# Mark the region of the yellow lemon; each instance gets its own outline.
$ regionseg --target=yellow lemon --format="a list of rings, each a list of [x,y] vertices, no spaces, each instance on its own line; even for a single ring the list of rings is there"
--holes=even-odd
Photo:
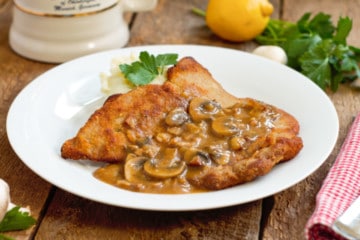
[[[237,42],[247,41],[254,38],[264,30],[270,18],[270,16],[273,12],[273,5],[267,0],[209,0],[209,2],[206,11],[206,22],[209,28],[218,36],[226,40]]]

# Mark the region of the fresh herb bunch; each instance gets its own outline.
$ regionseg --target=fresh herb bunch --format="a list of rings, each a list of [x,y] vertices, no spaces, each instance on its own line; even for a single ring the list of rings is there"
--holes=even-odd
[[[134,61],[131,65],[127,64],[123,64],[119,65],[120,70],[123,72],[125,76],[130,82],[136,86],[149,84],[153,80],[159,75],[163,74],[164,70],[166,66],[176,64],[177,62],[178,54],[168,53],[170,54],[160,54],[156,56],[152,55],[145,51],[142,51],[139,56],[139,61]]]
[[[36,223],[36,220],[32,217],[30,216],[28,212],[23,212],[21,211],[19,206],[16,206],[7,212],[3,219],[0,223],[0,240],[11,240],[11,238],[1,234],[3,232],[21,230],[27,229]]]
[[[339,83],[350,81],[360,77],[360,70],[358,64],[360,60],[360,49],[353,46],[347,45],[346,39],[351,31],[352,25],[352,20],[347,17],[340,17],[336,26],[333,25],[330,15],[323,13],[318,13],[311,19],[311,13],[306,13],[295,23],[286,21],[271,19],[263,33],[256,37],[256,41],[263,45],[277,45],[283,48],[287,55],[288,59],[288,65],[307,76],[323,89],[329,88],[334,92],[338,89]]]

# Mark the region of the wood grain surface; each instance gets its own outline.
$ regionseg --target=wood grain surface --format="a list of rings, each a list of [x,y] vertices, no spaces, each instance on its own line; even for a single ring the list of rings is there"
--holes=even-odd
[[[26,231],[11,232],[7,235],[17,239],[168,239],[274,239],[279,240],[304,239],[304,227],[315,206],[315,197],[327,173],[334,161],[348,130],[352,117],[360,111],[360,92],[343,85],[336,93],[328,92],[328,95],[333,102],[339,115],[340,128],[338,141],[331,155],[319,169],[304,180],[289,189],[264,199],[236,206],[205,211],[173,212],[142,211],[105,205],[82,198],[57,188],[39,177],[23,164],[12,149],[7,137],[6,128],[6,118],[10,105],[18,93],[34,78],[57,65],[38,62],[23,58],[12,51],[8,43],[9,31],[12,20],[11,5],[0,11],[0,177],[10,184],[12,201],[19,205],[31,207],[32,214],[37,220],[37,225]],[[192,13],[191,9],[195,7],[206,9],[208,0],[159,0],[156,8],[152,11],[125,15],[132,33],[128,46],[163,44],[194,44],[218,46],[248,51],[252,51],[257,45],[253,42],[233,43],[222,40],[213,34],[207,27],[204,19]],[[339,16],[348,16],[353,19],[353,29],[349,38],[349,43],[360,47],[360,0],[339,1],[335,0],[271,0],[275,9],[272,17],[291,21],[295,21],[306,12],[325,12],[332,15],[335,23]]]

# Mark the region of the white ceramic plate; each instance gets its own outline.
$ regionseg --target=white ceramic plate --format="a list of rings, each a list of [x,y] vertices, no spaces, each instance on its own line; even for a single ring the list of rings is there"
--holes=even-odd
[[[234,205],[248,202],[269,196],[292,186],[305,178],[312,173],[327,159],[337,140],[339,124],[336,111],[332,103],[324,92],[304,76],[283,65],[241,51],[214,47],[187,45],[162,45],[127,48],[99,53],[80,58],[55,67],[37,78],[21,91],[12,104],[7,117],[7,131],[9,140],[16,153],[26,165],[42,178],[64,190],[88,199],[111,205],[138,209],[172,211],[209,209]],[[123,190],[104,183],[94,178],[91,173],[99,166],[87,161],[63,160],[60,155],[60,147],[65,140],[73,136],[93,112],[104,100],[100,91],[99,73],[109,69],[111,59],[118,56],[127,56],[133,53],[137,54],[143,50],[153,54],[166,53],[177,53],[181,56],[192,56],[212,73],[215,78],[230,92],[239,97],[249,97],[258,99],[277,106],[294,115],[299,121],[301,128],[300,135],[304,142],[304,147],[296,158],[275,167],[270,173],[251,182],[224,190],[205,193],[172,195],[139,193]]]

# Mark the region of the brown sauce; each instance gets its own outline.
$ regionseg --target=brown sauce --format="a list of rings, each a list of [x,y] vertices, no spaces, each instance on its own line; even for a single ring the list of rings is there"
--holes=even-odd
[[[196,185],[195,177],[213,166],[232,164],[234,152],[245,159],[249,157],[262,146],[262,141],[271,130],[278,115],[271,107],[250,99],[243,101],[228,108],[222,108],[217,102],[203,98],[194,98],[190,103],[188,109],[177,108],[169,112],[164,118],[163,124],[158,128],[154,136],[149,136],[143,139],[137,139],[130,131],[127,135],[128,139],[135,144],[127,146],[128,154],[124,163],[116,164],[110,164],[97,170],[94,174],[95,177],[114,186],[133,191],[151,193],[189,193],[209,191]]]

